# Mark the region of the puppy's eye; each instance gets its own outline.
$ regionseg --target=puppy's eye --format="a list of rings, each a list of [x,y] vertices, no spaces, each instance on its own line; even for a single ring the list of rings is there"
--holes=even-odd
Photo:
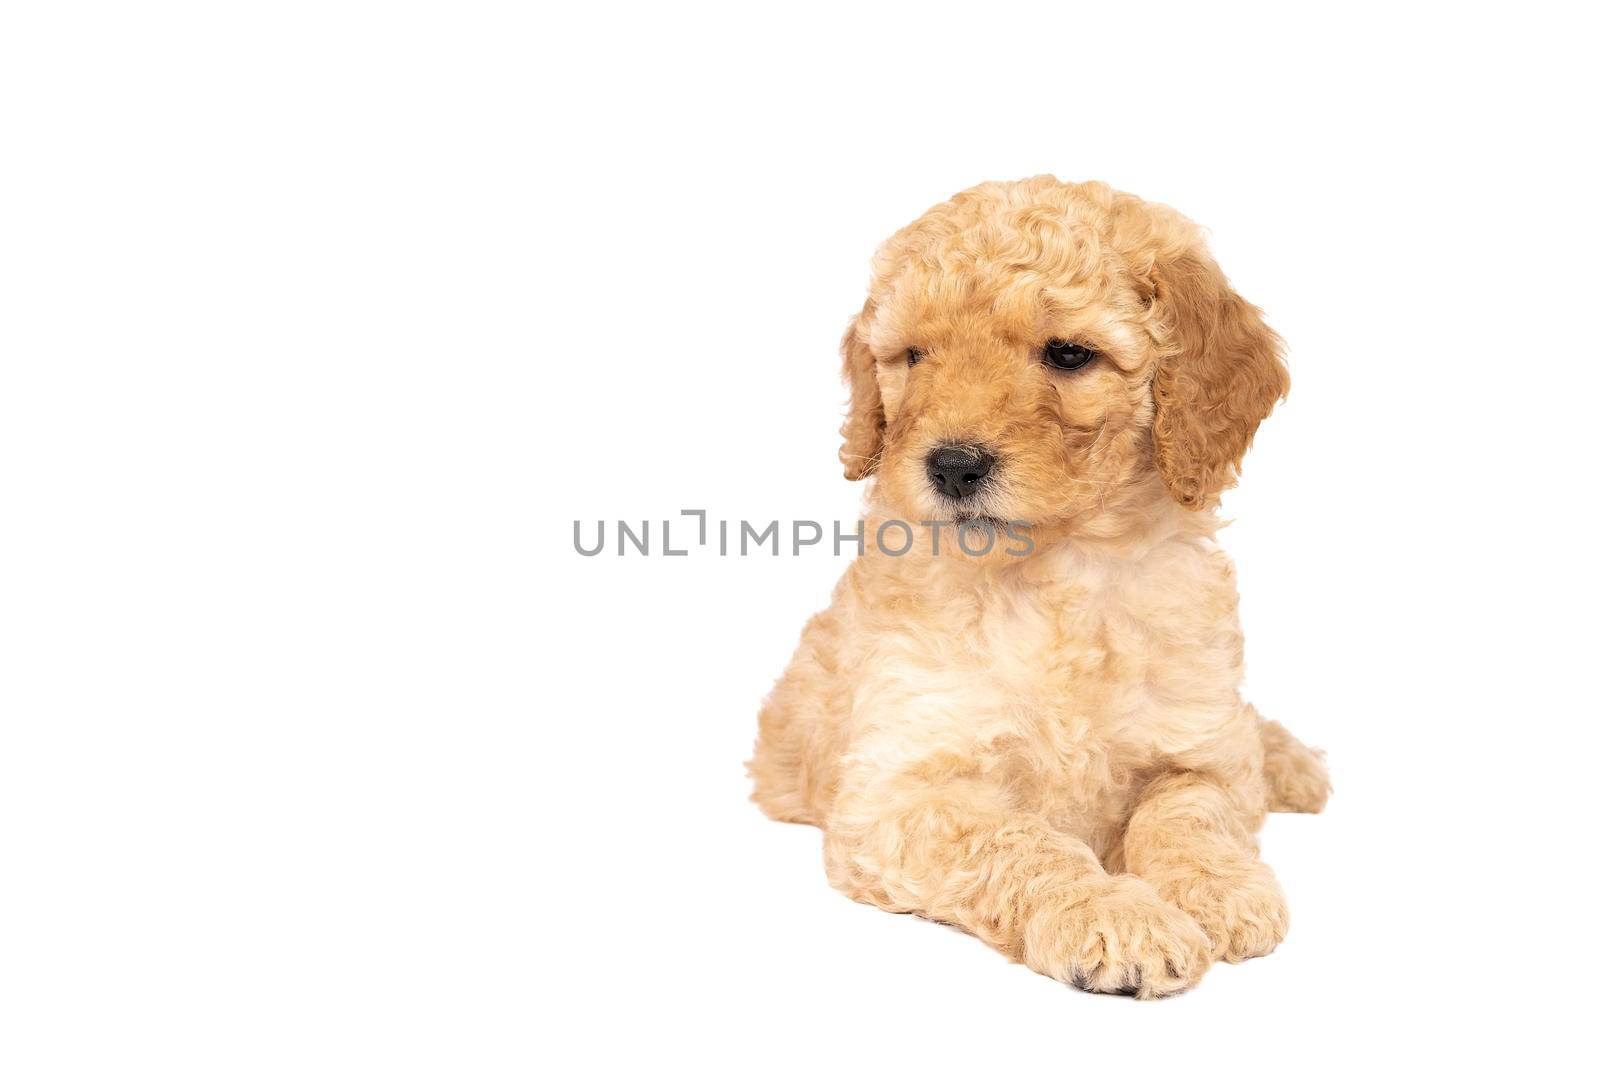
[[[1092,361],[1097,353],[1091,349],[1053,337],[1046,344],[1044,350],[1045,361],[1051,366],[1064,370],[1078,370]]]
[[[914,366],[922,360],[925,356],[924,351],[915,347],[906,348],[906,360],[908,368]]]

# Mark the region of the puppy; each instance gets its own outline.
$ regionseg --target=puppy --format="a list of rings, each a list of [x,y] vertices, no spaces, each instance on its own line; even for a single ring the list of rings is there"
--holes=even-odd
[[[1288,929],[1286,900],[1253,839],[1269,810],[1320,811],[1330,788],[1319,756],[1241,699],[1242,648],[1233,567],[1215,543],[1216,508],[1259,424],[1289,388],[1278,337],[1224,279],[1196,226],[1178,213],[1097,183],[1066,184],[1047,176],[970,188],[890,237],[874,258],[869,296],[841,342],[851,399],[840,452],[848,479],[871,478],[862,547],[825,610],[808,623],[792,661],[763,706],[751,769],[755,802],[772,818],[821,826],[829,882],[856,900],[957,925],[1044,975],[1091,990],[1157,997],[1190,988],[1216,958],[1234,962],[1273,951]]]

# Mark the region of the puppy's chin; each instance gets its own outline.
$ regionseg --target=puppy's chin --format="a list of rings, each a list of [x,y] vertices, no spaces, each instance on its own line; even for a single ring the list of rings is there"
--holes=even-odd
[[[1004,501],[981,493],[976,496],[961,500],[951,500],[939,497],[926,507],[928,519],[960,524],[970,522],[985,525],[1003,526],[1009,519],[1005,515]]]
[[[973,565],[989,566],[1013,564],[1032,555],[1035,547],[1030,535],[1030,523],[1009,516],[1008,501],[1003,492],[981,492],[971,497],[953,500],[930,491],[912,493],[904,505],[894,508],[893,516],[916,527],[916,534],[921,542],[935,547],[933,554]]]
[[[1001,493],[981,492],[965,499],[950,499],[931,491],[920,490],[904,493],[889,501],[904,519],[915,522],[947,524],[953,526],[969,523],[988,528],[1001,529],[1014,520],[1010,517],[1008,502]]]
[[[916,527],[919,540],[932,539],[924,524],[937,523],[941,526],[941,555],[950,554],[948,546],[957,530],[966,524],[968,541],[976,546],[992,535],[996,548],[984,554],[954,552],[957,556],[975,563],[1007,565],[1029,558],[1066,535],[1079,511],[1093,509],[1100,500],[1097,494],[1084,493],[1081,499],[1057,488],[1052,491],[1034,491],[1026,484],[1003,478],[968,497],[953,499],[936,492],[919,465],[892,460],[882,467],[872,489],[872,509],[881,520],[900,520]],[[1063,504],[1069,505],[1067,513],[1060,511]]]

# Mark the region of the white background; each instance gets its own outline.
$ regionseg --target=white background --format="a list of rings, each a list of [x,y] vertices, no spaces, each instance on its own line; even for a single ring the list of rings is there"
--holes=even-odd
[[[687,9],[396,4],[116,5],[8,4],[0,26],[0,581],[0,1057],[9,1062],[1052,1061],[1348,1061],[1356,1055],[1573,1055],[1594,978],[1595,298],[1592,31],[1552,6],[1415,8],[1005,5]],[[825,885],[816,830],[765,822],[744,796],[757,705],[844,563],[830,555],[660,558],[660,520],[698,506],[720,519],[853,519],[858,494],[834,461],[842,401],[834,349],[877,242],[935,202],[977,181],[1043,173],[1097,179],[1174,205],[1211,228],[1222,265],[1290,342],[1294,385],[1224,505],[1242,586],[1251,699],[1329,753],[1337,794],[1322,817],[1275,816],[1263,838],[1295,913],[1289,940],[1270,958],[1214,969],[1194,992],[1157,1004],[1090,996],[1040,978],[951,929],[854,905]],[[577,556],[572,521],[653,520],[652,557]]]

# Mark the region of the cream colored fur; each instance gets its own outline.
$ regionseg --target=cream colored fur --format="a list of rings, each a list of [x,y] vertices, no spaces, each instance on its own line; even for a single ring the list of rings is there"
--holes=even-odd
[[[1238,960],[1274,950],[1289,925],[1284,897],[1253,840],[1268,810],[1320,810],[1329,787],[1319,758],[1241,699],[1242,646],[1232,565],[1215,544],[1215,506],[1260,420],[1287,388],[1276,337],[1217,271],[1195,227],[1176,213],[1105,188],[1040,178],[970,189],[896,235],[877,255],[870,297],[842,346],[853,397],[842,453],[849,476],[877,475],[868,498],[868,552],[850,567],[763,708],[752,772],[755,800],[770,817],[821,826],[829,881],[855,899],[956,924],[1043,974],[1094,990],[1166,995],[1192,986],[1214,959]],[[1030,522],[1037,550],[1018,559],[998,549],[978,560],[952,548],[948,529],[937,556],[923,528],[903,558],[876,551],[872,532],[880,522],[972,518],[929,489],[922,463],[929,448],[952,439],[981,441],[1000,457],[980,520]],[[1101,353],[1087,369],[1067,373],[1042,365],[1038,351],[1049,337],[1069,338]]]

